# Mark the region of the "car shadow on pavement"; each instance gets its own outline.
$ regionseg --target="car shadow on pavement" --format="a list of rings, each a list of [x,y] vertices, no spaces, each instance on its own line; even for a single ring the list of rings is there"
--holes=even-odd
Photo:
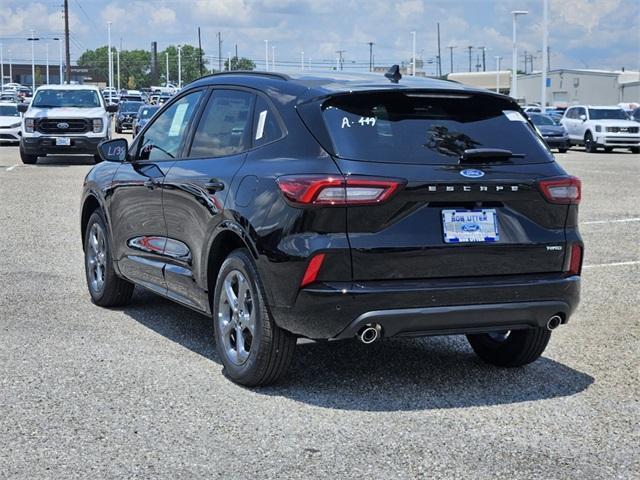
[[[65,155],[51,155],[44,157],[39,157],[37,163],[33,166],[62,167],[85,165],[91,166],[95,165],[94,158],[93,156],[83,155],[63,156]]]
[[[403,411],[497,405],[533,401],[574,395],[588,388],[594,381],[593,377],[545,357],[525,367],[508,369],[494,367],[483,363],[476,357],[463,336],[443,336],[415,339],[387,339],[367,346],[355,340],[335,342],[299,342],[293,363],[286,378],[277,385],[255,389],[260,394],[286,398],[316,406],[335,409],[369,411]],[[181,345],[221,365],[215,350],[211,319],[191,311],[153,294],[137,289],[131,305],[125,308],[124,312],[148,328]]]

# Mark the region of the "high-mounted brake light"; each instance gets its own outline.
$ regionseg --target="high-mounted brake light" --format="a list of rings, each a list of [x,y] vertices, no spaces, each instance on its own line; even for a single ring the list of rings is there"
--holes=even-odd
[[[381,203],[387,200],[403,185],[402,181],[390,179],[383,179],[360,177],[322,176],[316,175],[307,175],[303,176],[284,176],[277,179],[279,187],[285,197],[292,202],[304,205],[342,206],[349,205],[372,205]]]
[[[575,243],[571,245],[569,266],[568,273],[571,275],[580,275],[582,266],[583,256],[583,247],[579,244]]]
[[[581,182],[577,177],[569,176],[564,177],[558,177],[540,180],[538,184],[540,189],[548,202],[559,204],[579,204],[581,199]]]

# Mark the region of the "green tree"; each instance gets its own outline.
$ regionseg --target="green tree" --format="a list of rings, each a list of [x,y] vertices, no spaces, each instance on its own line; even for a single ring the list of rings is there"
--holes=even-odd
[[[230,59],[231,61],[231,68],[229,68],[229,59],[225,60],[224,65],[225,70],[239,70],[250,71],[256,69],[256,64],[251,60],[247,58],[243,57],[239,58],[235,56]]]
[[[181,45],[181,76],[182,84],[185,85],[200,77],[200,67],[199,61],[202,60],[203,70],[203,74],[208,73],[207,66],[208,61],[204,57],[203,51],[191,45]],[[176,46],[171,45],[158,54],[159,76],[163,85],[166,81],[166,55],[168,52],[169,64],[169,81],[174,84],[178,84],[178,51]]]

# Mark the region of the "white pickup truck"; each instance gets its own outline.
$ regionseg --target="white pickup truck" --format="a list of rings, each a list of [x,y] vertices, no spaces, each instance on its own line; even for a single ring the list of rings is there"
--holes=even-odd
[[[17,109],[23,113],[22,126],[22,136],[20,142],[20,154],[22,162],[26,164],[35,164],[39,157],[49,154],[67,155],[74,154],[93,155],[96,163],[100,161],[96,148],[100,142],[110,138],[110,113],[117,111],[117,105],[106,105],[99,89],[93,86],[77,85],[44,85],[37,89],[30,105],[19,104]]]

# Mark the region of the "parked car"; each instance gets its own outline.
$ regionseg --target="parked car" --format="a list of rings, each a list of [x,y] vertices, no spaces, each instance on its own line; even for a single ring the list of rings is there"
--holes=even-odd
[[[24,114],[20,152],[22,162],[26,164],[35,164],[39,156],[50,154],[84,154],[93,155],[96,162],[101,161],[96,149],[99,142],[110,138],[110,117],[108,113],[118,109],[115,105],[106,105],[97,87],[82,85],[46,85],[38,88],[30,105],[18,104],[18,110]]]
[[[144,105],[139,108],[138,113],[133,123],[133,136],[135,137],[148,122],[158,110],[159,110],[160,106],[154,105]]]
[[[569,139],[567,131],[565,127],[556,123],[550,116],[537,113],[530,113],[528,116],[536,127],[547,144],[551,148],[557,148],[560,153],[565,153],[570,147]]]
[[[125,130],[129,129],[133,130],[133,124],[140,108],[144,104],[140,101],[125,101],[119,103],[118,110],[116,115],[115,132],[117,133],[121,133]]]
[[[14,91],[3,91],[1,92],[0,93],[0,102],[2,102],[19,103],[23,101],[23,98],[18,96],[18,94]]]
[[[631,116],[633,121],[640,122],[640,107],[633,110]]]
[[[16,143],[20,141],[21,133],[21,117],[17,107],[17,103],[13,102],[6,102],[0,101],[0,142]]]
[[[136,284],[213,318],[216,347],[228,378],[245,385],[265,385],[281,377],[292,360],[297,337],[316,339],[358,339],[367,344],[380,338],[464,333],[478,356],[491,364],[514,367],[533,362],[543,353],[553,329],[568,321],[578,302],[583,245],[576,225],[581,184],[558,165],[512,98],[455,83],[400,75],[397,65],[386,75],[326,72],[320,74],[230,73],[212,75],[193,82],[165,105],[129,144],[123,137],[99,145],[104,161],[86,176],[81,202],[81,225],[88,290],[95,304],[107,307],[128,303]]]
[[[542,113],[543,111],[542,107],[538,105],[527,105],[523,107],[523,111],[527,113]]]
[[[636,122],[629,120],[624,111],[616,106],[609,107],[605,106],[586,106],[577,105],[567,109],[561,122],[568,131],[571,144],[584,145],[586,152],[595,152],[602,146],[606,152],[610,152],[615,148],[628,148],[634,153],[640,153],[640,127]]]

